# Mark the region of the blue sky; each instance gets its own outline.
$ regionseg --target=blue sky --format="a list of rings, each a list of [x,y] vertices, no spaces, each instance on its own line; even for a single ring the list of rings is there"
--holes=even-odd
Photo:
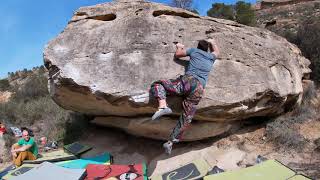
[[[14,72],[25,68],[30,69],[33,67],[42,65],[43,61],[42,54],[45,44],[59,34],[64,28],[75,10],[82,6],[94,5],[100,3],[109,2],[105,0],[1,0],[0,7],[0,78],[5,78],[8,72]],[[233,0],[194,0],[194,6],[201,15],[206,15],[207,10],[216,2],[223,2],[229,4],[237,2]],[[151,1],[169,4],[172,0],[151,0]],[[246,2],[254,3],[254,0],[250,0]]]

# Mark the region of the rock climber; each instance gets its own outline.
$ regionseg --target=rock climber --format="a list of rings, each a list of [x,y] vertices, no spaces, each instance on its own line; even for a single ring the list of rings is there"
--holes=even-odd
[[[152,117],[152,120],[155,120],[164,115],[172,113],[171,107],[168,107],[166,100],[167,95],[175,95],[183,97],[182,105],[183,109],[178,122],[174,128],[170,136],[169,140],[162,145],[165,149],[166,153],[170,154],[172,149],[173,144],[181,141],[184,131],[189,127],[193,117],[196,111],[196,106],[202,98],[209,74],[217,57],[219,56],[220,51],[214,39],[209,39],[207,40],[199,40],[197,48],[190,48],[186,49],[183,44],[179,43],[176,44],[176,48],[175,57],[180,58],[188,56],[190,57],[188,66],[186,70],[185,74],[175,79],[163,80],[159,80],[152,83],[151,88],[151,93],[158,101],[159,105],[158,109]]]

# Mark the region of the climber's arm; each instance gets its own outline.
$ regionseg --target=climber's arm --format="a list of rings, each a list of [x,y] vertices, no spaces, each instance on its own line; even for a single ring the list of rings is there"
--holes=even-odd
[[[218,46],[217,45],[216,41],[213,39],[209,39],[208,41],[210,44],[210,49],[211,53],[215,55],[215,56],[217,59],[220,53],[220,50]]]

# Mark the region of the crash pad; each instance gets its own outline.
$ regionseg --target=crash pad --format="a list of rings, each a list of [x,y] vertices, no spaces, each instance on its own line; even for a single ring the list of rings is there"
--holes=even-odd
[[[61,167],[58,166],[49,162],[43,162],[43,163],[36,167],[21,175],[13,177],[10,180],[37,180],[55,180],[59,179],[68,180],[75,180],[84,179],[86,170],[84,169],[69,169]]]
[[[79,142],[77,142],[67,145],[65,145],[64,148],[65,149],[69,152],[77,156],[87,151],[92,149],[92,147],[78,143]]]
[[[11,165],[1,170],[0,175],[0,179],[2,179],[6,174],[7,176],[8,172],[10,172],[15,166],[16,165]]]
[[[42,154],[35,160],[26,160],[22,162],[25,164],[39,164],[45,161],[52,162],[57,162],[61,161],[77,159],[78,158],[74,155],[64,151],[65,150],[56,150],[58,151],[54,151],[47,153]]]
[[[195,179],[199,179],[207,174],[210,169],[210,167],[205,160],[201,159],[199,159],[182,166],[174,170],[158,175],[151,177],[152,180],[175,180],[186,179],[190,180]]]
[[[11,165],[7,167],[0,172],[0,179],[4,179],[2,178],[7,175],[10,171],[13,171],[11,170],[15,168],[15,165]]]
[[[64,161],[55,163],[56,165],[67,168],[76,169],[84,169],[89,164],[103,164],[107,165],[111,164],[111,155],[108,153],[106,152],[104,153],[93,157],[83,158],[75,160]]]
[[[296,174],[297,173],[290,169],[279,162],[275,160],[268,160],[256,165],[242,169],[233,171],[229,171],[204,177],[204,180],[255,180],[259,179],[260,180],[274,180],[287,179],[295,176]]]
[[[9,169],[9,172],[3,177],[1,178],[5,180],[10,179],[13,177],[21,175],[27,172],[37,166],[39,165],[37,164],[23,164],[23,165],[17,168],[12,170],[12,168],[12,166],[10,171]]]
[[[146,166],[145,164],[125,165],[100,165],[90,164],[86,167],[87,173],[86,179],[88,180],[103,179],[113,179],[140,180],[146,180],[148,179]]]
[[[311,179],[303,175],[296,175],[290,178],[287,179],[289,180],[311,180]]]

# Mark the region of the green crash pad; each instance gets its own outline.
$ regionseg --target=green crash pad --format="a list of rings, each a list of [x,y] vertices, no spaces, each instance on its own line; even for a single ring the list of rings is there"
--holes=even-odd
[[[296,174],[294,171],[285,166],[279,162],[275,160],[268,160],[266,161],[251,167],[233,171],[229,171],[204,177],[204,180],[283,180],[288,179],[295,176]]]
[[[10,179],[14,177],[18,176],[27,172],[35,167],[39,166],[37,165],[39,164],[24,164],[18,168],[15,169],[10,171],[3,177],[1,178],[5,180]]]
[[[72,160],[60,162],[55,163],[56,165],[67,168],[74,169],[85,169],[88,164],[99,164],[110,165],[111,163],[111,156],[109,153],[105,152],[105,153],[93,157],[77,159],[78,160]]]
[[[307,176],[301,175],[296,175],[292,177],[287,180],[310,180],[312,179],[305,177]]]
[[[92,149],[92,147],[78,143],[79,142],[77,142],[67,145],[65,145],[64,148],[65,149],[69,152],[77,156],[87,151]]]
[[[210,169],[210,167],[206,162],[205,160],[201,159],[199,159],[182,166],[182,167],[176,169],[162,174],[151,177],[152,180],[187,180],[185,179],[191,180],[196,179],[200,179],[207,174]]]
[[[25,164],[39,164],[46,161],[51,162],[57,162],[61,161],[77,159],[78,158],[74,155],[64,151],[65,150],[59,150],[51,152],[42,154],[41,157],[40,157],[35,160],[27,160],[22,162]]]

